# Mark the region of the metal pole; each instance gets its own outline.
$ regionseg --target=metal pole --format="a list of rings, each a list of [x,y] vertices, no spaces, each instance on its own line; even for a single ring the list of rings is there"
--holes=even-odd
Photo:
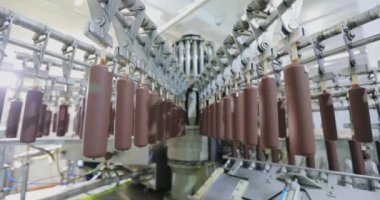
[[[190,75],[191,73],[190,69],[191,67],[191,51],[190,40],[186,40],[185,43],[185,73],[186,75]]]
[[[333,37],[342,33],[342,27],[346,26],[350,30],[365,24],[374,20],[380,18],[380,5],[379,5],[375,7],[358,15],[351,18],[340,23],[330,27],[311,35],[306,38],[300,39],[297,46],[299,50],[300,49],[304,48],[310,45],[310,42],[312,42],[316,40],[320,42],[329,38]]]
[[[193,62],[192,63],[193,75],[196,76],[197,76],[199,72],[198,71],[198,46],[197,42],[198,42],[197,40],[193,40],[192,45],[192,54],[193,52],[192,60]]]
[[[380,40],[380,34],[377,34],[354,42],[352,42],[351,46],[352,48],[356,48],[372,43]],[[321,57],[325,58],[333,55],[347,51],[347,47],[343,45],[337,48],[324,52],[322,52]],[[305,59],[303,59],[299,62],[303,64],[304,64],[312,62],[318,59],[317,58],[315,55]]]
[[[183,70],[183,72],[186,72],[184,63],[184,46],[183,41],[180,41],[178,45],[178,49],[179,53],[178,52],[179,60],[178,58],[179,62],[179,65],[181,70]]]
[[[26,195],[28,186],[28,182],[29,168],[29,154],[30,146],[28,143],[27,148],[27,154],[25,159],[25,163],[23,167],[23,175],[21,183],[21,187],[20,198],[21,200],[25,200],[26,199]]]
[[[205,54],[204,49],[204,41],[200,41],[199,48],[199,70],[200,68],[199,74],[202,74],[204,70],[204,52]]]

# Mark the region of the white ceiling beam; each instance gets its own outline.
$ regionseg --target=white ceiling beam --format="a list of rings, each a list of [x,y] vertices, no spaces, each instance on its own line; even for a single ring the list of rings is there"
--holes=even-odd
[[[195,0],[195,1],[189,4],[179,11],[179,14],[170,20],[166,23],[162,25],[158,28],[158,34],[160,34],[164,32],[183,19],[205,4],[211,0]]]

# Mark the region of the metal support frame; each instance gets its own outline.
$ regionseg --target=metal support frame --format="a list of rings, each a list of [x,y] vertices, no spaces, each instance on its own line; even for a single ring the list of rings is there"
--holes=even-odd
[[[0,33],[0,39],[3,45],[0,46],[1,53],[5,50],[6,46],[5,44],[12,44],[24,48],[33,52],[35,69],[38,74],[42,60],[47,56],[59,59],[63,61],[63,77],[67,80],[70,75],[71,70],[87,71],[87,70],[92,64],[87,61],[89,56],[98,58],[100,56],[101,50],[93,46],[73,38],[47,26],[29,19],[8,9],[0,7],[0,24],[3,26]],[[33,38],[34,43],[30,44],[10,37],[10,28],[13,24],[35,32],[35,36]],[[164,83],[165,76],[155,77],[152,76],[153,72],[149,72],[151,76],[150,81],[155,81],[167,91],[174,95],[180,95],[182,91],[180,90],[185,90],[187,86],[186,82],[182,81],[178,84]],[[133,29],[136,35],[140,26],[146,31],[146,38],[143,33],[138,35],[138,36],[145,39],[145,48],[155,45],[146,40],[153,39],[155,35],[155,26],[149,19],[145,17],[137,28]],[[125,66],[128,61],[125,57],[120,57],[119,54],[114,55],[107,52],[102,52],[102,53],[107,61],[111,61],[120,66]],[[49,40],[55,40],[63,44],[62,54],[48,50],[46,47]],[[132,50],[135,51],[140,55],[145,51],[150,54],[151,49],[145,49],[140,46],[136,51],[137,41],[135,42]],[[78,50],[86,52],[83,60],[78,60],[75,56]],[[166,68],[165,66],[159,67],[152,67],[153,63],[149,62],[147,68]],[[115,77],[120,77],[124,74],[116,73]],[[126,24],[125,18],[121,15],[124,25]],[[120,13],[119,11],[115,15],[120,17]],[[183,75],[179,74],[176,78],[179,76],[179,80]],[[166,73],[156,73],[163,75]],[[98,19],[96,23],[100,23]],[[138,62],[134,62],[136,66]],[[109,11],[112,8],[108,8]]]
[[[369,10],[349,19],[342,22],[319,32],[308,37],[299,39],[296,43],[299,50],[311,45],[314,42],[320,42],[327,39],[339,34],[342,33],[342,26],[345,25],[350,30],[372,21],[380,17],[380,6],[376,6],[376,7]],[[254,33],[248,31],[249,22],[241,21],[234,25],[234,37],[248,35],[250,39],[246,39],[245,43],[239,44],[238,46],[248,47],[256,38],[249,36]],[[277,8],[277,12],[272,13],[270,16],[264,16],[268,18],[262,23],[260,25],[261,30],[265,30],[281,15],[280,13],[285,10],[295,2],[293,1],[283,1]],[[304,59],[300,60],[300,63],[308,63],[317,60],[318,58],[322,58],[336,54],[347,50],[346,46],[342,46],[325,52],[322,52],[319,56],[315,55],[311,57]],[[351,48],[356,48],[379,40],[380,38],[379,34],[375,35],[367,38],[351,42]],[[208,75],[202,75],[202,78],[198,84],[203,92],[207,93],[207,88],[209,83],[208,79],[214,78],[214,76]],[[270,58],[271,60],[280,58],[288,54],[288,50],[276,50],[276,55]],[[205,74],[211,74],[208,70],[210,68],[206,66]],[[252,76],[251,80],[257,79],[258,77]],[[240,81],[239,84],[243,86],[243,81]],[[223,72],[223,68],[217,72]],[[268,73],[272,74],[274,72],[273,70]],[[229,62],[229,65],[225,66],[231,66],[232,63]],[[216,57],[215,59],[221,59]],[[205,96],[210,96],[208,95],[202,95]],[[253,14],[257,14],[257,12]],[[279,69],[280,71],[283,69]]]

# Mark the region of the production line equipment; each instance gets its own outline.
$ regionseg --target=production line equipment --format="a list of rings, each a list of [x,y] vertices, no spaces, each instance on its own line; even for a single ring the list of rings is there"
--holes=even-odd
[[[302,5],[302,0],[283,0],[276,4],[268,0],[254,0],[246,8],[245,17],[234,25],[232,34],[227,37],[219,48],[195,34],[184,35],[171,46],[158,34],[156,26],[145,12],[145,5],[138,0],[109,1],[88,1],[91,19],[86,26],[86,35],[102,48],[95,47],[36,22],[5,8],[0,8],[0,70],[20,75],[18,85],[12,88],[0,88],[0,114],[6,101],[6,93],[12,91],[6,126],[4,135],[9,139],[0,139],[3,145],[17,145],[23,143],[30,147],[51,143],[61,144],[67,160],[85,160],[105,163],[104,171],[109,170],[109,162],[129,167],[135,172],[122,174],[128,178],[142,177],[153,174],[155,180],[154,189],[171,188],[171,197],[175,199],[349,199],[379,199],[380,183],[378,164],[380,160],[380,141],[373,132],[380,125],[371,123],[370,110],[375,109],[380,119],[379,84],[377,80],[378,66],[369,66],[358,64],[353,50],[380,40],[379,32],[369,37],[356,39],[353,30],[380,18],[380,5],[309,36],[304,36],[299,21]],[[348,65],[344,71],[326,72],[324,58],[347,51]],[[337,110],[349,110],[351,134],[342,136],[337,130],[336,115]],[[6,62],[6,51],[9,44],[28,50],[29,54],[17,52],[16,58],[24,64],[20,68]],[[12,38],[12,26],[19,26],[34,33],[32,40],[27,42]],[[326,51],[323,41],[335,37],[342,37],[344,42],[341,46]],[[320,112],[322,134],[316,135],[312,112]],[[24,200],[28,186],[28,161],[27,159],[21,192]],[[284,48],[278,49],[273,38],[273,32],[282,32]],[[63,45],[60,54],[49,49],[50,39]],[[52,66],[62,68],[62,76],[53,76],[48,72]],[[113,39],[108,33],[112,25],[115,31],[118,44],[115,48]],[[75,197],[78,191],[60,193],[59,198]],[[317,65],[316,73],[309,70],[308,65],[316,60]],[[82,72],[83,78],[72,78],[73,70]],[[300,57],[303,51],[312,51],[312,57]],[[116,50],[112,53],[106,51],[109,46]],[[350,81],[345,84],[339,83],[348,77]],[[223,165],[217,163],[218,155]],[[25,101],[20,97],[25,93]]]

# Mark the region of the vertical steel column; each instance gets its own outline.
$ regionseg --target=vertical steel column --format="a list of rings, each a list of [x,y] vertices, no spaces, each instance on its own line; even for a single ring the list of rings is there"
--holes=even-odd
[[[181,69],[182,69],[185,74],[186,72],[186,70],[184,64],[184,45],[182,41],[180,43],[179,41],[178,48],[178,60],[180,68]]]
[[[190,75],[191,71],[190,72],[191,64],[191,50],[190,41],[188,40],[186,41],[185,42],[185,60],[186,58],[185,63],[185,73],[186,75]]]
[[[28,181],[29,165],[29,154],[30,146],[28,143],[27,148],[27,152],[25,160],[27,160],[26,161],[23,167],[23,174],[21,182],[21,186],[20,197],[21,200],[25,200],[26,198],[26,194],[28,185]]]
[[[192,55],[193,53],[192,60],[192,71],[194,76],[197,76],[199,72],[198,67],[198,46],[197,42],[198,42],[197,40],[193,40],[192,43]]]
[[[199,74],[203,73],[204,69],[204,41],[200,41],[199,44]]]

